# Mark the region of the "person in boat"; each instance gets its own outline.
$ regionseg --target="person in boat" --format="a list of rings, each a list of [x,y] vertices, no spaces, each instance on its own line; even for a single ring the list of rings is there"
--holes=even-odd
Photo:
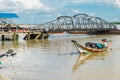
[[[101,39],[102,43],[95,43],[89,42],[85,43],[86,48],[87,47],[100,49],[109,47],[108,46],[108,42],[110,42],[106,40],[108,39],[102,39],[102,41]]]
[[[100,43],[96,43],[89,42],[85,43],[85,46],[88,47],[93,48],[102,49],[103,47],[104,46]]]
[[[100,40],[103,42],[101,43],[104,49],[105,48],[108,46],[108,41],[105,39]]]
[[[95,44],[91,42],[89,42],[85,43],[85,45],[86,47],[95,48]]]
[[[112,40],[110,40],[102,39],[102,42],[103,48],[107,48],[110,47],[111,43],[112,45]]]

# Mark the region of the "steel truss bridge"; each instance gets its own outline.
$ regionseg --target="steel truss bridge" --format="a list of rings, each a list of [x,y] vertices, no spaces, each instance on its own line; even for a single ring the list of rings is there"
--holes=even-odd
[[[92,32],[97,31],[107,31],[116,30],[117,28],[117,26],[113,25],[115,24],[110,23],[99,17],[91,16],[90,16],[86,14],[77,14],[73,16],[61,16],[56,18],[58,19],[54,20],[38,25],[33,27],[33,28],[38,30],[39,29],[43,28],[47,30],[48,31],[54,32],[55,30],[56,32],[59,31],[57,32],[62,31],[94,31]]]
[[[100,31],[106,31],[104,32],[110,31],[117,30],[117,26],[113,25],[115,24],[110,23],[99,17],[91,16],[90,16],[86,14],[77,14],[73,16],[63,16],[57,17],[57,19],[51,21],[38,25],[36,25],[32,27],[22,28],[18,25],[14,24],[11,20],[11,18],[15,18],[19,17],[15,14],[4,14],[0,13],[1,17],[0,15],[0,32],[39,32],[44,31],[41,29],[44,29],[48,31],[49,32],[60,32],[67,31],[65,32],[74,31],[93,31],[91,32]]]

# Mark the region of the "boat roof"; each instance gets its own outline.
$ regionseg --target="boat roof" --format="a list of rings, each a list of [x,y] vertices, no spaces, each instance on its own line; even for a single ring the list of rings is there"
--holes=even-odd
[[[13,13],[0,13],[0,18],[19,18],[19,16],[17,14]]]

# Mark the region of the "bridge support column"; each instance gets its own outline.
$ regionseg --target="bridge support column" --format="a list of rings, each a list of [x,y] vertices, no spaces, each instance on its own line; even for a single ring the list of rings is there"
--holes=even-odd
[[[18,34],[14,33],[9,34],[11,33],[4,33],[2,34],[1,34],[0,38],[1,36],[1,41],[11,41],[14,40],[12,41],[18,40]]]
[[[44,39],[48,39],[49,35],[46,33],[30,33],[26,34],[26,36],[24,38],[24,40],[33,40]]]
[[[15,33],[14,32],[12,39],[13,40],[18,40],[19,35]]]
[[[4,41],[4,36],[6,36],[2,34],[1,36],[1,40]]]
[[[27,36],[26,34],[26,39],[29,40],[30,38],[30,32],[28,32]]]
[[[43,33],[43,37],[41,38],[45,39],[48,39],[49,35],[50,34]]]

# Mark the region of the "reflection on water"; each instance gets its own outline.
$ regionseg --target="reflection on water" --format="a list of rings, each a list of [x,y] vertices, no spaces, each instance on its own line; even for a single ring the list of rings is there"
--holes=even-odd
[[[8,77],[13,80],[119,80],[120,78],[119,73],[120,75],[120,70],[119,72],[120,66],[120,60],[119,56],[120,46],[119,47],[120,40],[120,36],[118,35],[75,35],[71,35],[65,34],[67,35],[55,35],[50,38],[51,39],[45,40],[31,40],[25,41],[20,39],[19,41],[12,41],[0,42],[0,47],[1,51],[6,51],[11,48],[12,49],[18,54],[15,57],[11,58],[12,64],[15,67],[12,67],[9,61],[7,61],[1,66],[4,67],[0,69],[0,75],[4,75]],[[91,41],[95,42],[99,42],[104,38],[105,38],[113,40],[113,45],[111,46],[112,50],[109,49],[107,52],[98,54],[91,55],[89,54],[82,56],[80,56],[73,44],[72,42],[71,44],[71,39],[76,41],[84,45],[85,42]]]
[[[18,41],[5,41],[7,42],[1,41],[1,42],[0,46],[1,44],[0,49],[4,49],[7,48],[8,49],[12,47],[15,48],[17,48],[19,45]]]
[[[107,51],[106,52],[102,52],[96,53],[92,54],[94,53],[86,54],[79,54],[78,58],[77,58],[75,63],[73,67],[73,70],[75,70],[79,69],[80,66],[84,64],[86,64],[84,63],[88,60],[105,60],[106,56],[110,55],[109,54]]]

